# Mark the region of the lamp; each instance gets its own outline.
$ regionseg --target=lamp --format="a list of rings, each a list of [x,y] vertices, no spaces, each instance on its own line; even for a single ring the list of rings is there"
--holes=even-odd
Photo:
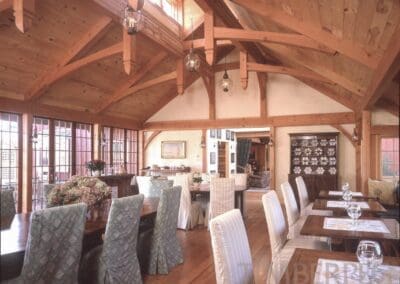
[[[268,146],[272,147],[273,145],[274,147],[274,143],[272,138],[270,137],[268,144]]]
[[[232,80],[229,77],[226,68],[226,56],[225,59],[225,69],[224,74],[220,82],[220,85],[223,91],[225,92],[229,92],[233,84]]]
[[[127,31],[128,35],[133,35],[137,33],[142,29],[143,23],[143,17],[140,10],[136,11],[130,6],[128,4],[124,10],[123,25]]]
[[[193,18],[191,19],[192,31],[192,40],[191,47],[188,54],[186,55],[185,60],[185,66],[187,70],[191,72],[198,71],[200,66],[200,59],[198,55],[194,52],[193,44],[194,36],[193,22]]]

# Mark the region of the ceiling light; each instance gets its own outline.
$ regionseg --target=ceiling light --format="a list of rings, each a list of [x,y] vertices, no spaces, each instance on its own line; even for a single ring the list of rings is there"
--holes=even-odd
[[[124,11],[123,24],[129,35],[133,35],[137,33],[142,29],[143,23],[143,17],[140,10],[139,11],[135,11],[131,6],[127,5]]]

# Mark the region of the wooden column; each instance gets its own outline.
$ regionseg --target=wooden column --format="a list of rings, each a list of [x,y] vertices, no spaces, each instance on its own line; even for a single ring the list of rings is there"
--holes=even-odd
[[[139,176],[141,174],[140,169],[143,169],[145,166],[145,161],[144,138],[145,140],[144,133],[146,131],[140,130],[138,134],[138,172]]]
[[[206,129],[202,129],[202,134],[201,141],[205,143],[205,147],[202,147],[202,171],[203,173],[207,173],[207,131]]]
[[[260,96],[260,117],[262,118],[266,118],[267,116],[267,104],[266,91],[267,77],[267,73],[259,73],[258,71],[257,75],[259,84]]]
[[[93,159],[101,159],[101,125],[97,123],[93,125],[93,139],[94,137],[93,147],[94,151],[93,152]]]
[[[18,137],[18,149],[19,147],[18,154],[18,193],[17,208],[17,212],[20,213],[22,212],[23,186],[23,176],[22,172],[23,166],[23,132],[22,134],[23,127],[22,116],[19,117],[18,126],[19,130]]]
[[[362,111],[362,130],[361,153],[361,190],[366,196],[368,192],[368,178],[370,177],[371,161],[370,157],[371,153],[371,111]]]
[[[269,146],[269,159],[270,177],[270,189],[276,189],[275,182],[276,184],[275,173],[275,152],[276,142],[275,127],[271,126],[273,127],[270,127],[270,140],[271,138],[273,142],[273,146]]]
[[[23,143],[22,141],[23,146],[22,157],[22,212],[28,212],[32,211],[32,161],[33,163],[32,154],[32,129],[33,115],[30,113],[24,113],[22,116],[22,137]]]

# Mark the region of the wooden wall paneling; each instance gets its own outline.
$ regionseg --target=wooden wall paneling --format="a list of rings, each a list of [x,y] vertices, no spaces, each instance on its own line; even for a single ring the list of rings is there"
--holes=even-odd
[[[274,127],[270,127],[270,139],[272,139],[273,143],[273,145],[272,146],[268,146],[269,148],[269,159],[270,179],[270,189],[277,190],[276,185],[276,168],[275,170],[276,165],[275,158],[276,158],[275,151],[277,141],[276,140],[276,128]]]
[[[22,198],[22,212],[28,212],[32,211],[32,165],[33,161],[32,156],[32,127],[33,117],[31,113],[22,113],[22,131],[23,145],[22,150],[23,148],[22,165],[22,196],[19,197]]]
[[[124,27],[122,28],[123,40],[123,61],[124,69],[125,73],[129,75],[131,72],[135,72],[135,68],[137,59],[136,60],[137,54],[137,39],[136,35],[129,35]]]
[[[260,117],[266,118],[267,116],[267,85],[266,87],[267,81],[267,74],[263,73],[257,72],[257,76],[258,80],[260,95]]]
[[[98,41],[100,37],[104,35],[103,33],[112,21],[108,16],[102,16],[86,33],[76,42],[67,51],[55,66],[49,70],[46,71],[34,84],[30,89],[25,96],[25,100],[29,100],[37,98],[42,94],[47,87],[51,79],[53,74],[58,72],[61,68],[68,64],[74,57],[88,45],[94,41]]]
[[[23,33],[24,33],[31,27],[33,20],[35,16],[35,0],[13,0],[13,6],[15,21],[16,27]]]
[[[371,170],[371,156],[370,158],[371,152],[371,111],[362,111],[362,130],[361,153],[361,180],[362,178],[361,190],[366,196],[368,192],[368,179],[371,174],[370,168]]]

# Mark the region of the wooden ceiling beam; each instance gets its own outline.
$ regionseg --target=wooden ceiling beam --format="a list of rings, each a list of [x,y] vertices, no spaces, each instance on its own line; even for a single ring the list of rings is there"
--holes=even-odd
[[[191,25],[188,29],[184,29],[182,33],[182,36],[183,40],[187,40],[191,38],[193,36],[191,35],[197,32],[195,31],[202,29],[200,28],[204,27],[204,15],[201,15],[201,16],[197,18],[195,22],[193,24],[193,28]]]
[[[183,42],[184,50],[190,50],[190,48],[196,49],[205,48],[205,40],[204,38],[200,38],[202,39],[188,40]],[[216,40],[215,42],[215,46],[220,47],[228,46],[233,45],[233,42],[229,40]]]
[[[237,62],[229,62],[225,64],[226,63],[218,64],[213,66],[213,71],[216,72],[221,72],[227,70],[235,70],[240,68],[240,64],[238,60]]]
[[[91,43],[98,40],[103,34],[102,32],[108,27],[112,20],[112,19],[106,16],[102,16],[75,44],[69,49],[67,51],[60,60],[57,65],[52,68],[46,72],[39,78],[25,95],[25,100],[31,100],[39,98],[44,92],[52,81],[53,76],[57,73],[65,66],[81,51],[87,46]]]
[[[372,79],[368,88],[366,92],[366,95],[362,102],[360,106],[360,110],[369,109],[373,106],[384,93],[386,89],[388,84],[390,84],[397,75],[400,69],[400,27],[397,27],[397,29],[394,33],[382,58],[377,69],[374,72]]]
[[[16,27],[23,33],[24,33],[29,29],[32,24],[33,19],[35,14],[35,0],[13,0],[13,8],[15,20]]]
[[[4,0],[0,1],[0,12],[7,10],[7,9],[11,9],[13,6],[13,0]]]
[[[122,27],[123,39],[122,38],[123,48],[123,64],[125,73],[129,75],[130,73],[135,71],[135,67],[137,63],[137,58],[136,60],[137,54],[137,39],[136,35],[129,35],[126,30],[126,29]]]
[[[95,113],[99,113],[105,110],[115,103],[119,101],[128,95],[126,92],[131,86],[135,84],[139,81],[166,58],[168,54],[163,50],[154,57],[144,66],[139,69],[136,73],[132,74],[128,80],[123,82],[113,93],[112,95],[107,98],[102,102],[95,108]]]
[[[221,27],[214,27],[214,33],[215,39],[226,39],[242,41],[259,42],[269,42],[299,47],[306,48],[330,54],[335,54],[336,51],[321,44],[303,35],[295,34],[282,33],[263,31],[252,30],[246,29],[237,29]]]
[[[323,30],[306,21],[301,21],[294,17],[287,14],[268,4],[263,1],[257,0],[230,0],[251,12],[267,18],[272,21],[284,27],[304,35],[338,52],[372,69],[377,68],[380,58],[378,55],[369,53],[369,52],[359,45],[349,40],[339,38],[330,33]]]

